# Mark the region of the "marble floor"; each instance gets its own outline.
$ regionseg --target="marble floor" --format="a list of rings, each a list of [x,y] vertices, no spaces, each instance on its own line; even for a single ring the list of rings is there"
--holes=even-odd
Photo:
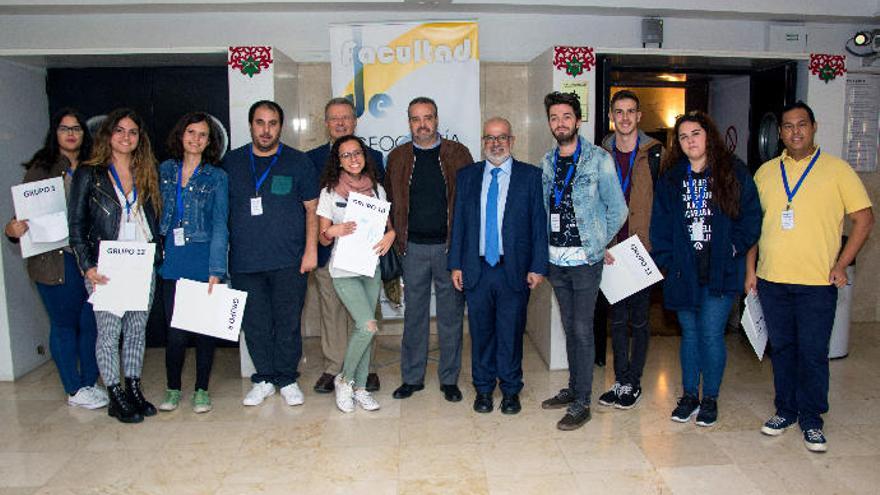
[[[219,349],[211,387],[215,408],[210,414],[196,415],[187,407],[151,418],[138,425],[123,425],[108,417],[105,410],[91,411],[67,407],[53,364],[48,363],[14,383],[0,383],[0,494],[178,494],[445,494],[650,493],[701,494],[812,494],[880,493],[880,328],[880,324],[853,325],[850,357],[831,362],[831,411],[825,419],[830,449],[825,455],[806,452],[798,431],[793,430],[776,439],[760,435],[759,427],[772,411],[771,366],[758,361],[742,336],[728,336],[729,359],[719,404],[720,420],[713,428],[671,422],[668,417],[680,390],[677,337],[653,337],[643,384],[645,397],[633,411],[623,411],[594,406],[592,421],[577,432],[560,432],[554,426],[561,412],[541,410],[540,403],[567,381],[567,372],[549,372],[533,346],[525,339],[523,412],[516,416],[473,413],[467,357],[461,377],[465,398],[461,403],[446,403],[439,392],[435,365],[430,366],[425,390],[404,401],[390,398],[399,381],[397,365],[380,368],[382,410],[344,415],[336,410],[332,395],[317,395],[310,389],[320,372],[320,345],[316,338],[306,339],[301,382],[306,395],[304,406],[287,407],[277,393],[260,407],[246,408],[239,403],[250,384],[239,377],[237,349]],[[148,349],[144,377],[147,396],[158,403],[164,388],[163,350]],[[614,381],[610,366],[596,369],[593,399]],[[400,337],[382,337],[379,361],[393,361]],[[194,376],[190,362],[185,377]]]

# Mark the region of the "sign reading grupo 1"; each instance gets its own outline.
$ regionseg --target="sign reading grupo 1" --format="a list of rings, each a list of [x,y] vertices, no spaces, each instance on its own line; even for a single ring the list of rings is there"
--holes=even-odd
[[[386,153],[410,139],[406,110],[409,102],[415,97],[428,96],[438,104],[439,132],[443,137],[461,142],[469,148],[473,156],[480,156],[480,124],[478,30],[476,22],[385,23],[331,26],[331,63],[333,95],[347,97],[354,103],[359,121],[357,131],[371,147]]]

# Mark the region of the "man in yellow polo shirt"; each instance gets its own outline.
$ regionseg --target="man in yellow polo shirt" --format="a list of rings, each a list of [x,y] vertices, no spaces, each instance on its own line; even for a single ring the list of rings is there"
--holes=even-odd
[[[746,291],[757,290],[764,311],[774,375],[776,413],[761,427],[762,434],[777,436],[796,423],[802,428],[806,448],[814,453],[828,450],[821,415],[828,411],[829,370],[828,365],[829,342],[834,321],[838,289],[847,283],[845,268],[852,262],[867,238],[874,221],[871,202],[860,179],[848,163],[825,152],[813,142],[818,127],[812,109],[799,100],[783,109],[779,135],[786,148],[781,156],[762,164],[755,177],[764,216],[759,244],[748,253]],[[852,229],[846,244],[840,249],[845,215],[852,220]]]

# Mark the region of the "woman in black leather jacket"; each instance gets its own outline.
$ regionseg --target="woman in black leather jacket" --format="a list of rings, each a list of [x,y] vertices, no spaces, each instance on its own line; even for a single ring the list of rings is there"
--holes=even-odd
[[[130,109],[117,109],[109,114],[96,134],[92,157],[74,175],[69,204],[70,243],[84,277],[87,290],[92,293],[96,284],[104,284],[109,280],[97,270],[98,253],[101,240],[143,242],[156,242],[158,237],[157,218],[161,205],[155,159],[142,119]],[[143,397],[140,380],[145,346],[145,331],[149,311],[126,311],[122,317],[107,311],[95,311],[98,333],[96,355],[102,378],[108,390],[110,400],[108,414],[125,423],[141,422],[143,417],[156,414],[156,408]],[[122,388],[119,372],[119,335],[123,337],[121,356],[126,388]],[[161,259],[157,248],[156,264]]]

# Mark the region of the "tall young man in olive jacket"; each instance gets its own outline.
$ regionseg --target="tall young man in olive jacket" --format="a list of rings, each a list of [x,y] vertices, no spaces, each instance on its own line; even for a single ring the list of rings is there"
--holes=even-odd
[[[612,243],[621,242],[636,234],[647,250],[651,249],[649,233],[653,197],[652,162],[658,163],[663,145],[638,129],[641,117],[640,104],[637,94],[625,89],[613,94],[609,116],[614,123],[614,131],[603,140],[602,145],[613,157],[618,177],[629,211],[628,218]],[[650,330],[649,326],[650,288],[646,288],[610,306],[612,347],[614,363],[615,384],[597,400],[600,405],[625,409],[633,408],[641,397],[640,381],[646,360]],[[629,337],[630,327],[633,333]]]

